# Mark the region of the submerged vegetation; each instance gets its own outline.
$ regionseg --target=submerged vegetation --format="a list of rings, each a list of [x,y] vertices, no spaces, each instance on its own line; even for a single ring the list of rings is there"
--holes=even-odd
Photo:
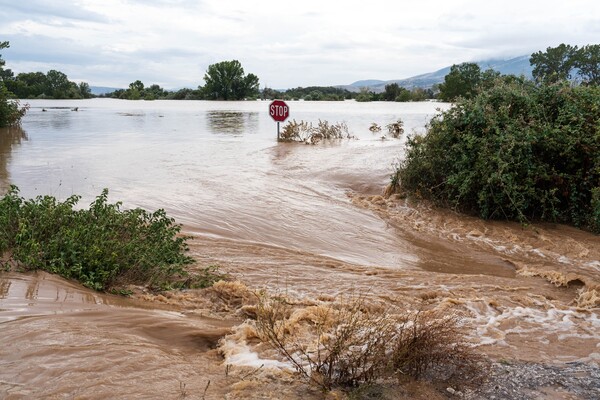
[[[311,122],[291,120],[282,129],[279,139],[280,141],[289,142],[295,141],[310,144],[315,144],[323,140],[342,139],[350,139],[355,138],[348,132],[348,127],[344,122],[330,124],[329,122],[320,120],[315,127]]]
[[[381,382],[390,379],[403,382],[409,379],[425,379],[459,385],[477,384],[485,372],[485,362],[466,341],[460,319],[455,315],[431,311],[397,312],[385,309],[369,310],[365,303],[359,298],[346,303],[312,307],[298,310],[284,298],[262,295],[256,308],[256,330],[260,339],[268,343],[288,361],[306,381],[326,391],[338,387],[349,389],[353,387]]]
[[[72,196],[62,202],[50,196],[39,196],[28,201],[19,196],[18,188],[12,186],[10,190],[0,201],[0,252],[4,269],[35,270],[39,269],[71,279],[76,279],[86,286],[98,290],[106,290],[122,285],[132,284],[147,285],[151,288],[161,290],[180,287],[208,287],[221,276],[215,267],[209,267],[197,274],[190,275],[184,267],[195,261],[186,254],[188,248],[185,236],[180,235],[181,226],[168,217],[164,210],[149,212],[139,208],[123,211],[119,202],[112,204],[107,201],[108,193],[106,189],[90,205],[89,209],[76,210],[80,196]]]

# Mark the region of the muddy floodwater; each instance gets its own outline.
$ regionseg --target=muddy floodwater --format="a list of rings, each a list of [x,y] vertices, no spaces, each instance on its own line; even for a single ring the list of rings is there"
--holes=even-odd
[[[78,101],[33,101],[21,127],[0,130],[0,188],[3,194],[11,184],[17,185],[25,198],[48,194],[64,199],[73,194],[82,195],[82,208],[108,187],[110,201],[122,201],[124,207],[163,208],[183,226],[199,269],[214,264],[237,281],[221,288],[221,300],[235,297],[236,290],[282,292],[310,306],[357,293],[369,302],[410,309],[435,308],[459,314],[468,327],[469,340],[478,351],[497,361],[554,365],[597,365],[600,361],[600,237],[573,228],[551,224],[523,226],[515,223],[482,220],[382,195],[394,165],[402,158],[405,136],[423,133],[427,122],[445,103],[289,102],[292,120],[345,122],[356,139],[312,145],[276,142],[276,125],[267,113],[268,102],[132,101],[97,99]],[[245,334],[244,314],[232,303],[216,307],[201,291],[127,298],[97,293],[46,273],[0,273],[0,398],[320,398],[321,394],[299,384],[288,366]],[[368,130],[374,122],[384,127],[400,118],[404,121],[405,135],[400,139],[384,139]],[[576,398],[554,390],[546,398]]]

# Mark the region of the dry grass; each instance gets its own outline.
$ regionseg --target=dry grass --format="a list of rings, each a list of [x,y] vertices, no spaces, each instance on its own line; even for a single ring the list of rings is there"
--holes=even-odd
[[[323,140],[340,139],[348,139],[355,138],[348,132],[348,127],[344,122],[330,124],[329,122],[320,120],[316,126],[309,122],[292,120],[283,127],[279,139],[281,141],[294,141],[309,144],[315,144]]]
[[[349,302],[316,306],[299,314],[296,309],[282,298],[262,296],[257,305],[256,331],[260,338],[279,351],[295,368],[305,380],[325,390],[330,390],[335,387],[354,387],[394,378],[403,381],[407,378],[440,381],[455,384],[476,383],[482,376],[481,359],[466,341],[460,319],[454,315],[441,315],[426,311],[400,313],[389,310],[366,309],[363,299],[359,298]]]

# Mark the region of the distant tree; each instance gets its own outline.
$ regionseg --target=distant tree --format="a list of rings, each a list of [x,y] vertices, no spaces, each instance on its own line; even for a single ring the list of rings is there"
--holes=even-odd
[[[449,73],[444,77],[444,82],[439,85],[439,96],[442,100],[451,102],[456,100],[459,96],[466,99],[472,98],[476,94],[478,86],[481,80],[481,68],[475,63],[464,63],[452,66]]]
[[[396,99],[400,94],[400,89],[401,89],[398,83],[393,83],[385,85],[383,94],[382,95],[383,100],[388,101],[395,101]]]
[[[259,92],[259,80],[257,76],[253,74],[245,75],[244,70],[241,64],[238,60],[220,62],[209,66],[204,77],[205,83],[203,90],[207,99],[216,100],[241,100],[245,98],[258,96]]]
[[[405,102],[412,101],[414,100],[413,96],[413,92],[412,92],[405,88],[404,87],[400,87],[397,95],[394,100],[394,101],[399,102]]]
[[[69,95],[72,88],[72,83],[68,79],[67,75],[59,71],[55,70],[50,70],[46,75],[45,89],[44,93],[48,96],[56,99],[60,99],[73,97]]]
[[[548,47],[545,52],[539,51],[531,55],[530,59],[530,63],[533,68],[532,75],[537,82],[551,83],[563,80],[567,80],[571,78],[571,71],[575,65],[576,57],[578,53],[577,46],[561,44],[554,48]]]
[[[600,45],[596,44],[597,45],[588,45],[584,46],[578,50],[574,64],[574,65],[578,70],[578,74],[582,79],[583,84],[600,86]]]
[[[47,79],[45,74],[41,72],[30,72],[28,73],[19,73],[14,80],[10,82],[9,89],[19,98],[35,98],[43,95],[46,89],[47,83]]]
[[[266,87],[262,90],[261,94],[261,98],[264,99],[273,99],[282,98],[282,93],[278,91],[271,88]]]
[[[159,99],[164,98],[168,95],[168,92],[166,91],[161,87],[157,84],[153,84],[145,89],[144,93],[145,91],[144,99],[149,100]]]
[[[141,99],[144,95],[144,85],[140,80],[136,80],[136,81],[129,84],[129,88],[122,94],[121,98],[132,100],[137,100]]]
[[[78,87],[80,95],[80,97],[85,99],[93,97],[92,96],[92,95],[90,87],[88,83],[84,82],[80,82],[79,86]]]
[[[360,102],[370,102],[374,100],[374,93],[369,91],[369,87],[361,87],[360,89],[360,93],[355,97],[355,101]]]

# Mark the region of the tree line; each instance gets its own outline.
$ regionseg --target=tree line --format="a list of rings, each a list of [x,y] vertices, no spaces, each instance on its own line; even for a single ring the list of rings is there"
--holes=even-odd
[[[533,68],[532,75],[536,83],[554,83],[562,81],[566,81],[587,86],[600,84],[600,45],[588,45],[581,47],[561,44],[556,47],[549,47],[544,51],[539,51],[532,54],[529,61]],[[469,99],[474,97],[477,93],[490,87],[501,74],[496,71],[489,69],[483,72],[476,63],[463,63],[457,65],[453,65],[441,84],[437,88],[439,92],[437,97],[444,101],[452,102],[460,98]],[[515,80],[517,76],[504,76],[504,79]]]
[[[211,64],[204,75],[204,84],[195,89],[185,88],[170,92],[156,84],[147,86],[139,80],[130,83],[128,88],[119,90],[99,96],[133,100],[218,100],[273,99],[317,101],[340,101],[351,99],[361,102],[378,101],[420,101],[431,99],[453,102],[460,98],[472,98],[480,91],[490,87],[502,74],[490,69],[483,72],[476,63],[465,63],[453,65],[443,82],[430,88],[415,88],[411,90],[394,83],[386,85],[380,94],[363,87],[359,92],[352,92],[344,88],[316,86],[294,88],[280,91],[265,87],[260,90],[258,77],[253,73],[246,74],[238,59]],[[55,99],[76,99],[94,97],[87,82],[76,83],[69,80],[66,74],[58,71],[20,73],[15,76],[11,70],[3,68],[5,62],[0,58],[0,124],[6,125],[9,120],[18,120],[18,111],[23,112],[12,99],[46,98]],[[531,54],[530,62],[533,67],[533,77],[536,82],[557,82],[565,79],[583,85],[597,85],[600,81],[600,45],[588,45],[580,47],[562,44],[554,48],[550,47],[545,50]],[[9,48],[9,42],[0,42],[0,49]],[[502,79],[515,80],[517,76],[507,75]]]

